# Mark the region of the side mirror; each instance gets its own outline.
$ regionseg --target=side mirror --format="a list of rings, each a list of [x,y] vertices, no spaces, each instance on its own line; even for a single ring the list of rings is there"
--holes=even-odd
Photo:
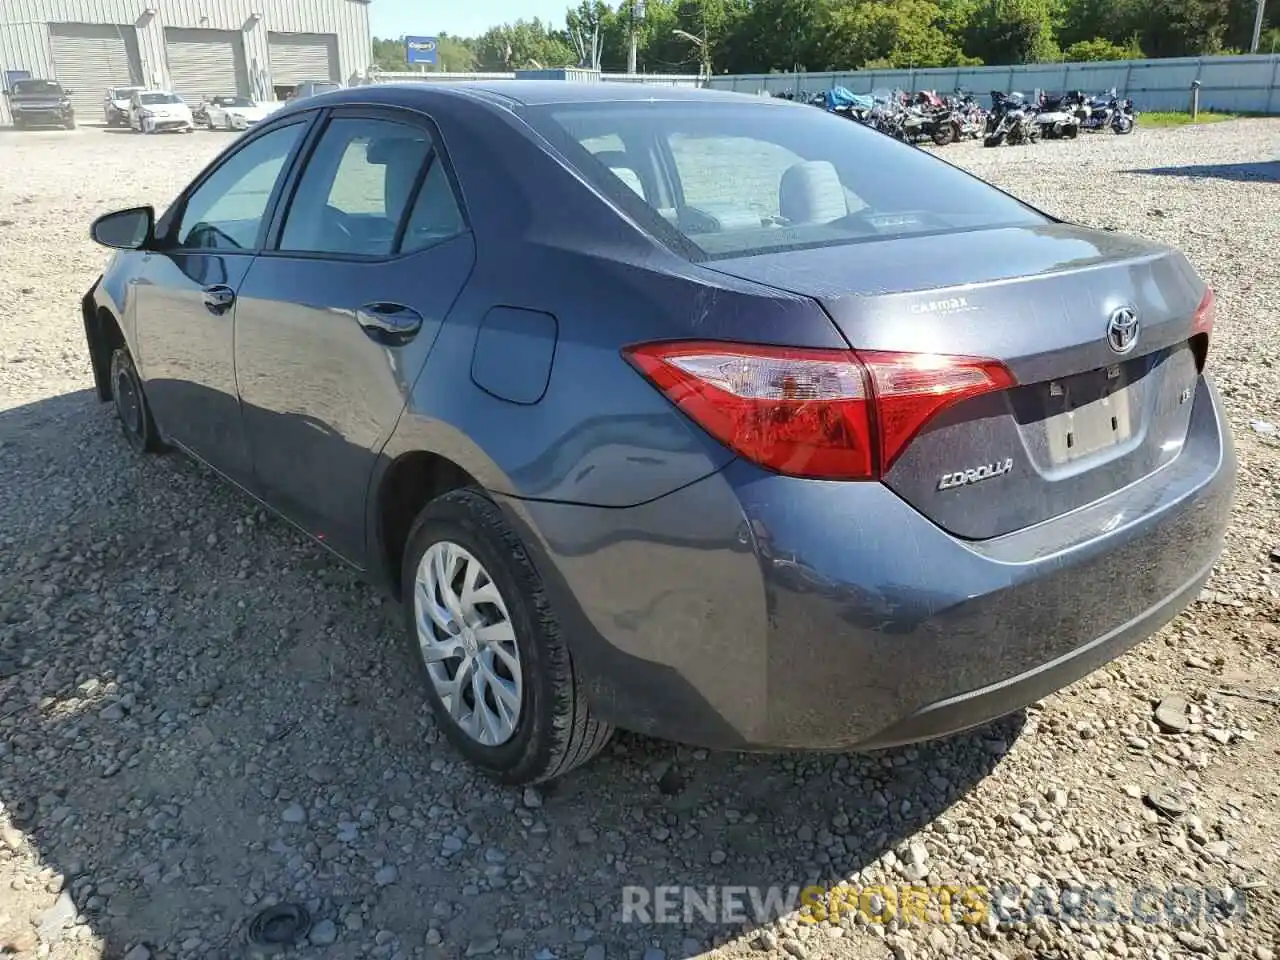
[[[110,248],[126,250],[137,250],[146,248],[154,239],[155,213],[151,206],[143,206],[106,214],[96,219],[92,224],[90,230],[91,238],[97,243]]]

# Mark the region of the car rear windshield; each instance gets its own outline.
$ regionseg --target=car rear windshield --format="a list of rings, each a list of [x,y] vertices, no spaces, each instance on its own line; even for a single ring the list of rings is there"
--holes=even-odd
[[[183,102],[176,94],[164,93],[148,93],[140,95],[139,99],[142,104],[161,104],[168,103],[170,104]]]
[[[776,100],[751,101],[744,96],[743,102],[625,101],[539,105],[522,111],[529,123],[553,144],[578,171],[649,226],[657,237],[674,241],[687,255],[703,258],[728,257],[907,236],[1049,222],[1043,215],[945,162],[857,123],[812,107]]]
[[[248,97],[239,96],[227,98],[223,101],[223,106],[240,107],[251,107],[255,105],[253,100]]]
[[[128,99],[141,88],[135,87],[121,87],[119,88],[112,88],[109,94],[110,98],[114,100],[119,99]]]
[[[61,87],[56,81],[42,80],[20,80],[13,83],[12,92],[17,95],[27,96],[36,95],[59,95],[63,92]]]

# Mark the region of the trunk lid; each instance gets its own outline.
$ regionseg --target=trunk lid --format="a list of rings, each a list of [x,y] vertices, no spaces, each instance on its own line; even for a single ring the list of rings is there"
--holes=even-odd
[[[1057,223],[877,241],[708,262],[710,269],[816,298],[854,349],[975,356],[1000,360],[1013,372],[1019,386],[957,404],[926,425],[883,478],[889,487],[949,532],[970,539],[989,539],[1079,508],[1147,476],[1176,458],[1185,442],[1201,359],[1188,343],[1204,285],[1181,252],[1131,238]],[[1111,346],[1112,319],[1137,321],[1136,339],[1123,353]]]

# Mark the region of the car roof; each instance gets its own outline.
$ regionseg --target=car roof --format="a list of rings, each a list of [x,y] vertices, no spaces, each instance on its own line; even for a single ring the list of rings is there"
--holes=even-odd
[[[767,103],[781,103],[777,98],[767,98],[730,91],[625,82],[603,82],[593,83],[553,80],[512,80],[438,81],[403,81],[348,88],[320,95],[315,102],[333,105],[350,100],[366,102],[380,94],[390,101],[406,105],[427,102],[437,97],[450,96],[484,99],[528,106],[558,103],[635,101],[640,102],[668,101],[721,103],[749,101]]]

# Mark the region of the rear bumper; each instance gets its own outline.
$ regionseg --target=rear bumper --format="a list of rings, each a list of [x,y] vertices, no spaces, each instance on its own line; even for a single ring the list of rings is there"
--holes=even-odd
[[[532,544],[596,711],[620,727],[685,742],[730,749],[868,749],[941,736],[1008,714],[1087,674],[1160,628],[1192,601],[1221,550],[1234,488],[1235,458],[1218,402],[1209,382],[1200,380],[1184,453],[1154,475],[1074,513],[991,541],[965,542],[948,535],[880,484],[843,484],[780,478],[736,460],[723,471],[643,506],[620,510],[508,500],[506,504]]]

